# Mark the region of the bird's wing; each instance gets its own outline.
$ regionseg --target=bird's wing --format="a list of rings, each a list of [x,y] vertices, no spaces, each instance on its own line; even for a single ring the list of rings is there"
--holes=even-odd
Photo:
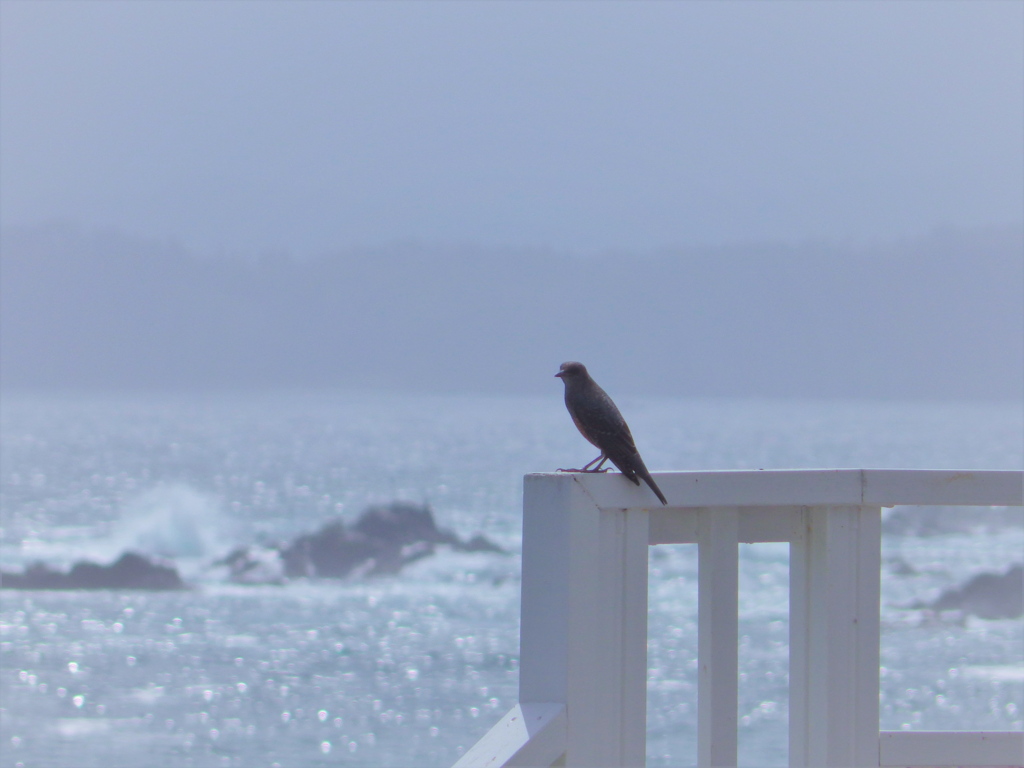
[[[614,461],[615,457],[630,455],[637,452],[629,427],[611,398],[603,390],[597,389],[580,397],[575,397],[568,403],[571,416],[583,435],[593,444]]]

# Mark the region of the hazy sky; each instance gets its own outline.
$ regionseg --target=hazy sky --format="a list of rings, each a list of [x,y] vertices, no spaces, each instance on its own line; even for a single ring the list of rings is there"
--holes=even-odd
[[[199,251],[289,251],[300,253],[409,241],[592,251],[768,241],[887,239],[951,227],[1020,223],[1024,213],[1024,6],[1022,2],[687,2],[665,3],[47,2],[1,1],[0,214],[6,226],[60,219],[158,238],[173,238]]]

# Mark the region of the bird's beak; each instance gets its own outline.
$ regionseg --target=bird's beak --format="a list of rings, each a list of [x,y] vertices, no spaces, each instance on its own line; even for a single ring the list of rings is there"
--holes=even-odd
[[[561,378],[563,375],[563,373],[561,372],[555,374],[555,377]]]

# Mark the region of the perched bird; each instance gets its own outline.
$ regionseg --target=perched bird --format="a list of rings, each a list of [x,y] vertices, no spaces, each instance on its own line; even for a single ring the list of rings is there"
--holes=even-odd
[[[562,379],[565,386],[565,403],[570,415],[583,437],[601,451],[600,455],[581,469],[559,469],[568,472],[605,472],[600,468],[608,459],[634,484],[639,485],[639,479],[643,479],[663,504],[667,506],[667,501],[647,469],[636,447],[628,425],[610,397],[592,378],[583,364],[578,362],[564,362],[555,376]]]

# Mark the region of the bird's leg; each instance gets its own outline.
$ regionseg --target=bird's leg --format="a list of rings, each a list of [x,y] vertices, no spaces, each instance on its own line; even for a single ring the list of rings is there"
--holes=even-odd
[[[563,472],[599,473],[604,473],[610,470],[606,469],[600,469],[607,460],[607,456],[602,452],[601,454],[582,468],[576,469],[566,469],[560,468],[556,471]],[[592,466],[597,463],[596,467]]]

